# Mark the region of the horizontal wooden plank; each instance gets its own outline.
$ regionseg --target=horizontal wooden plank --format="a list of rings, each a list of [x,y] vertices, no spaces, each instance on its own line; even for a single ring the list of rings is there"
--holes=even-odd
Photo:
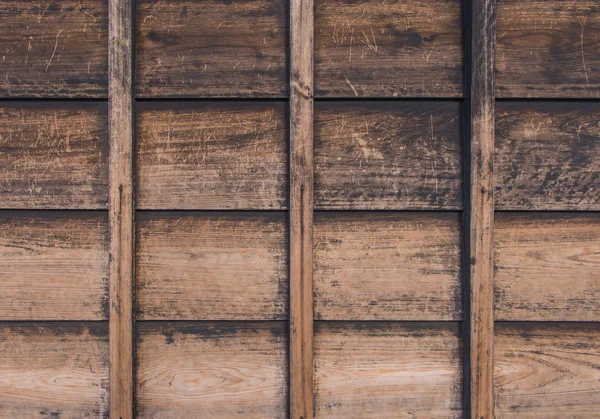
[[[107,207],[108,171],[107,107],[105,103],[75,102],[23,102],[3,104],[0,109],[0,207],[15,209],[39,208],[54,209],[98,209]]]
[[[600,210],[600,190],[597,186],[600,178],[600,107],[596,104],[589,102],[499,102],[496,106],[495,207],[502,210]]]
[[[456,323],[345,323],[316,322],[315,327],[315,392],[316,418],[334,419],[339,418],[462,418],[462,378],[460,325]]]
[[[0,320],[99,320],[108,318],[108,222],[106,213],[78,212],[18,212],[0,211],[0,275],[2,286],[0,297]]]
[[[225,324],[187,323],[150,323],[140,322],[137,328],[137,413],[140,418],[185,418],[198,417],[200,411],[203,418],[287,418],[288,393],[287,328],[284,323],[229,323]]]
[[[277,103],[163,103],[157,104],[143,103],[138,105],[137,134],[137,207],[145,209],[284,209],[287,204],[287,187],[288,183],[286,106],[283,102]]]
[[[598,324],[547,324],[521,323],[505,324],[501,323],[496,325],[496,336],[494,349],[495,367],[495,408],[497,418],[535,419],[540,418],[556,419],[569,418],[596,418],[600,409],[600,373],[598,367],[600,363],[600,330]]]
[[[0,325],[0,416],[4,418],[26,419],[37,418],[108,418],[108,328],[106,323],[5,323]]]
[[[140,319],[183,320],[258,320],[286,319],[288,314],[288,232],[285,214],[276,212],[264,213],[180,213],[154,214],[142,213],[137,216],[136,297]]]
[[[315,318],[323,320],[462,320],[462,296],[460,275],[461,251],[460,213],[356,213],[316,212],[314,233],[314,284]]]
[[[279,0],[249,0],[241,1],[207,0],[138,0],[137,6],[136,79],[137,96],[146,97],[284,97],[288,95],[287,45],[288,31],[288,19],[287,2]]]
[[[596,0],[498,0],[496,30],[497,34],[496,93],[497,97],[555,97],[596,98],[600,97],[600,16],[600,6]]]
[[[563,213],[498,213],[496,217],[495,230],[495,315],[497,320],[586,321],[600,321],[600,217],[600,213],[587,214]]]
[[[376,0],[317,0],[315,12],[315,79],[317,96],[332,97],[463,97],[463,57],[462,2],[458,0],[443,0],[383,2]]]
[[[461,137],[460,106],[458,102],[435,103],[431,102],[337,102],[316,103],[315,114],[315,206],[319,209],[350,209],[361,210],[384,209],[462,209],[462,142]]]

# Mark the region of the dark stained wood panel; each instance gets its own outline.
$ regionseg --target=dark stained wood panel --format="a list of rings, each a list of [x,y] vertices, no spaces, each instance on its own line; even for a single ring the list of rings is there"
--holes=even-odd
[[[460,275],[461,251],[460,234],[460,215],[456,213],[351,213],[321,212],[316,214],[314,233],[314,272],[315,318],[323,320],[462,320],[462,295]]]
[[[40,208],[55,209],[98,209],[107,207],[108,171],[107,107],[104,103],[63,102],[59,103],[41,102],[22,102],[18,103],[5,103],[0,108],[0,207],[14,209]]]
[[[326,97],[463,97],[463,51],[462,2],[458,0],[400,1],[356,0],[316,0],[315,19],[315,71],[316,95]]]
[[[600,214],[550,213],[498,213],[496,217],[495,230],[495,317],[499,320],[540,321],[600,321]]]
[[[247,0],[241,1],[219,0],[137,0],[137,11],[136,76],[138,97],[285,97],[288,93],[287,49],[288,16],[287,2],[280,0]]]
[[[202,417],[207,418],[282,418],[287,418],[288,384],[288,369],[286,352],[287,340],[287,329],[283,323],[237,323],[217,324],[195,323],[143,323],[138,323],[137,336],[137,413],[139,417],[164,419]]]
[[[458,102],[435,103],[431,102],[364,102],[356,103],[344,102],[334,103],[317,103],[315,111],[315,206],[319,209],[343,209],[364,210],[387,209],[462,209],[462,152],[460,106]]]
[[[462,379],[460,326],[456,323],[342,323],[316,322],[315,327],[315,392],[316,418],[336,419],[357,418],[462,418]]]
[[[594,0],[498,0],[497,25],[497,60],[496,65],[497,97],[549,97],[600,98],[600,4]]]
[[[284,209],[287,205],[288,174],[286,108],[284,103],[214,103],[199,103],[139,104],[137,124],[137,207],[145,209]]]
[[[53,0],[42,2],[22,0],[2,0],[0,6],[0,97],[107,97],[107,55],[108,49],[107,26],[107,0]]]
[[[0,325],[0,416],[4,418],[108,418],[108,328],[106,323],[5,323]]]
[[[288,233],[284,213],[190,213],[155,214],[141,213],[137,216],[136,301],[140,319],[177,320],[262,320],[285,319],[288,313]]]
[[[495,404],[496,418],[510,418],[529,419],[546,418],[550,419],[573,418],[596,418],[600,409],[600,388],[598,384],[600,359],[600,324],[551,324],[519,323],[507,324],[499,323],[496,327],[497,332],[494,355],[495,369]]]
[[[600,210],[600,189],[598,185],[600,181],[600,105],[590,102],[501,102],[497,104],[496,120],[495,195],[496,209],[507,210]]]
[[[18,212],[0,211],[0,276],[3,288],[0,297],[0,320],[99,320],[108,318],[108,222],[106,214],[91,212],[56,213],[52,212]]]

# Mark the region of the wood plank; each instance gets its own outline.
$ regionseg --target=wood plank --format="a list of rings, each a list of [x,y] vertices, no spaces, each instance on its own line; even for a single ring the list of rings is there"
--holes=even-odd
[[[5,323],[0,325],[0,416],[4,418],[24,419],[39,418],[108,418],[108,331],[106,323]]]
[[[497,418],[510,418],[529,419],[540,418],[557,419],[567,417],[577,419],[596,418],[600,409],[600,374],[598,368],[600,361],[600,330],[598,324],[583,324],[521,323],[505,324],[499,323],[496,328],[497,332],[495,347],[495,401]]]
[[[136,221],[136,301],[139,320],[265,320],[288,319],[288,233],[284,213],[170,213],[164,214],[139,214]]]
[[[51,0],[43,3],[24,0],[0,1],[0,48],[2,59],[0,59],[0,97],[107,97],[107,0]]]
[[[288,173],[286,103],[239,103],[187,103],[138,104],[137,138],[137,207],[145,209],[284,209],[287,205],[287,177]]]
[[[600,210],[600,190],[597,186],[600,172],[600,108],[596,103],[582,102],[502,102],[497,104],[496,119],[496,172],[495,203],[496,209],[507,210]]]
[[[498,0],[497,49],[497,97],[545,97],[600,98],[600,93],[600,16],[600,7],[596,0],[572,0],[568,1],[552,0]]]
[[[284,97],[288,96],[287,45],[287,2],[276,0],[227,1],[219,0],[137,0],[136,79],[137,96],[145,97]]]
[[[463,407],[460,324],[455,323],[379,323],[375,322],[359,323],[342,323],[318,322],[315,326],[315,390],[316,418],[338,419],[353,418],[463,418]]]
[[[105,103],[72,102],[58,103],[42,102],[4,103],[0,108],[0,197],[2,208],[19,209],[45,208],[50,209],[95,209],[108,208],[108,156],[107,109]]]
[[[288,383],[288,372],[286,351],[287,335],[284,323],[222,323],[218,324],[204,323],[144,323],[138,323],[137,338],[137,412],[140,417],[151,419],[156,418],[188,418],[201,416],[205,418],[287,418]]]
[[[351,213],[323,212],[315,214],[314,243],[314,278],[315,318],[321,320],[462,320],[461,257],[460,213]]]

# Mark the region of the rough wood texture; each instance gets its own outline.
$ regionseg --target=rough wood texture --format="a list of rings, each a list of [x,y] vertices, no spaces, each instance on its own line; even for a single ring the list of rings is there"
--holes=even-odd
[[[287,342],[286,326],[282,323],[229,323],[225,324],[189,323],[139,323],[137,331],[137,412],[139,417],[164,419],[202,417],[207,418],[282,418],[287,418],[288,393],[287,389],[288,373],[286,350]]]
[[[595,0],[498,0],[497,47],[497,97],[549,97],[600,98],[600,4]]]
[[[23,102],[18,104],[6,103],[0,107],[0,199],[2,208],[21,209],[43,208],[54,209],[91,209],[106,208],[108,203],[108,149],[106,103],[69,102],[60,104],[45,102]]]
[[[540,418],[556,419],[569,418],[597,418],[600,410],[600,374],[598,366],[600,362],[600,329],[598,324],[539,324],[528,323],[506,324],[499,323],[496,328],[497,332],[495,347],[495,401],[497,418],[535,419]]]
[[[315,23],[315,79],[317,96],[338,97],[463,97],[463,66],[462,9],[460,0],[441,0],[392,2],[372,0],[317,0]]]
[[[318,209],[345,209],[362,210],[385,209],[462,209],[462,161],[460,106],[457,102],[443,103],[421,102],[366,102],[354,103],[337,103],[320,103],[316,106],[315,127],[315,202]]]
[[[136,238],[136,301],[139,319],[148,320],[263,320],[288,319],[288,242],[286,221],[283,213],[191,213],[138,214]]]
[[[315,326],[315,390],[316,418],[338,419],[357,418],[463,418],[462,395],[461,340],[459,323],[330,323],[318,322]]]
[[[496,155],[495,159],[496,173],[495,202],[496,209],[507,210],[600,210],[600,189],[598,185],[600,177],[600,108],[597,103],[581,102],[501,102],[496,107]]]
[[[137,60],[137,95],[144,97],[224,97],[283,97],[288,95],[287,48],[287,2],[279,0],[247,0],[241,1],[219,0],[137,0],[137,40],[136,44]]]
[[[501,213],[496,215],[495,230],[495,316],[497,320],[538,321],[600,321],[600,214],[522,213]]]
[[[107,88],[107,0],[69,0],[38,2],[23,0],[5,0],[0,2],[0,80],[0,96],[7,97],[106,97]]]
[[[284,209],[287,205],[287,147],[286,104],[282,103],[180,103],[138,104],[137,135],[137,207],[145,209]]]
[[[105,323],[25,323],[0,324],[0,416],[4,418],[24,419],[41,418],[108,418],[108,331]]]
[[[316,213],[314,233],[314,278],[315,318],[322,320],[462,320],[462,295],[460,273],[461,256],[460,217],[458,213],[328,213]]]

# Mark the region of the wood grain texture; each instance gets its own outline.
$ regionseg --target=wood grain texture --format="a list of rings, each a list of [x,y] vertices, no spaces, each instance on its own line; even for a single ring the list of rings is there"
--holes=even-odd
[[[247,0],[241,1],[219,0],[158,0],[137,0],[136,79],[137,95],[144,97],[285,97],[288,93],[287,48],[287,2],[279,0]]]
[[[0,323],[0,416],[4,418],[25,419],[40,418],[108,418],[108,329],[105,323]]]
[[[32,209],[36,208],[59,209],[95,209],[108,208],[108,157],[107,112],[106,104],[101,103],[75,102],[54,103],[46,102],[23,102],[19,103],[5,103],[0,108],[0,207],[10,209]]]
[[[137,336],[137,412],[139,417],[165,419],[198,417],[207,418],[282,418],[287,418],[288,387],[288,374],[286,350],[287,336],[285,323],[229,323],[225,324],[195,323],[144,323],[138,323]]]
[[[600,105],[588,102],[499,102],[496,107],[496,155],[495,160],[496,172],[495,203],[496,209],[507,210],[600,210],[600,189],[598,185],[600,178]]]
[[[288,175],[286,107],[284,103],[205,102],[201,103],[166,103],[154,104],[142,103],[138,105],[137,134],[137,207],[145,209],[282,209],[287,207],[287,195]]]
[[[139,318],[145,320],[263,320],[288,319],[288,233],[284,213],[169,213],[165,214],[152,214],[142,213],[137,216],[136,245],[136,301]]]
[[[500,320],[531,321],[600,321],[600,237],[600,214],[548,213],[500,213],[496,215],[495,230],[495,273],[494,277],[495,295],[495,319]]]
[[[345,323],[317,322],[315,326],[315,390],[316,418],[334,419],[341,418],[463,418],[461,350],[460,326],[456,323]]]
[[[497,334],[495,345],[495,402],[497,418],[510,418],[529,419],[540,418],[557,419],[566,417],[575,419],[596,418],[600,409],[600,387],[598,383],[600,379],[600,329],[598,324],[569,324],[501,323],[496,326]]]
[[[545,97],[600,98],[600,11],[600,6],[596,0],[571,0],[567,1],[555,0],[498,0],[497,49],[497,97]]]
[[[456,102],[439,103],[425,102],[389,102],[331,103],[317,104],[315,119],[315,204],[318,209],[344,209],[363,210],[386,209],[462,209],[462,150],[460,112],[460,104]]]
[[[408,1],[394,2],[371,0],[317,0],[315,24],[315,76],[317,96],[336,97],[463,97],[463,55],[462,6],[459,0]]]
[[[107,87],[107,0],[51,0],[44,2],[36,2],[24,0],[3,0],[0,4],[0,97],[106,97]]]
[[[315,317],[320,320],[462,320],[462,315],[460,215],[456,213],[347,213],[328,212],[316,214],[314,232],[314,283]]]

